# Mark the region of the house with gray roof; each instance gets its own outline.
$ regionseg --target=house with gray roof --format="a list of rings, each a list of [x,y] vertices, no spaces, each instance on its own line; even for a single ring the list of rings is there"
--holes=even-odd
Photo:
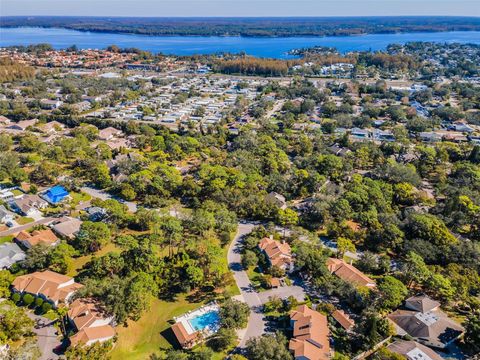
[[[0,245],[0,269],[7,269],[11,267],[15,263],[25,260],[26,256],[25,252],[15,243],[8,242]]]
[[[424,295],[408,298],[405,303],[405,309],[399,309],[387,316],[390,321],[391,321],[395,328],[397,335],[403,336],[408,335],[421,344],[442,350],[459,338],[464,332],[464,328],[459,324],[451,319],[439,308],[440,304]]]
[[[14,199],[9,205],[12,206],[10,207],[19,213],[26,216],[32,216],[39,213],[39,209],[40,210],[48,206],[48,203],[37,195],[35,194],[28,194],[18,199]]]
[[[6,209],[5,206],[1,205],[0,206],[0,223],[6,223],[14,220],[15,216],[14,213]]]
[[[431,349],[417,342],[413,341],[398,340],[387,346],[387,349],[397,354],[404,356],[408,360],[442,360],[441,356]]]
[[[82,221],[76,218],[66,217],[61,218],[61,219],[54,221],[51,225],[52,230],[58,235],[64,238],[74,239],[76,235],[79,231],[82,223]]]

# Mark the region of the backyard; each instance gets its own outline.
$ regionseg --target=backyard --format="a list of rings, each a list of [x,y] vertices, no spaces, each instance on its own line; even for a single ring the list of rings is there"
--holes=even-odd
[[[128,321],[127,327],[121,326],[117,327],[118,340],[112,352],[112,358],[117,359],[133,360],[148,359],[151,354],[160,351],[160,349],[170,349],[176,342],[173,333],[170,329],[171,325],[170,321],[175,317],[197,308],[213,299],[209,296],[200,296],[196,293],[187,295],[183,294],[178,296],[175,300],[167,301],[157,299],[153,300],[150,310],[142,316],[140,320],[136,321]],[[224,289],[232,296],[241,294],[235,282],[233,282]],[[225,358],[226,353],[215,353],[213,359],[220,360]],[[225,259],[226,255],[227,247],[225,247]],[[76,258],[78,267],[80,262]],[[106,253],[105,248],[101,251]],[[89,260],[83,260],[81,262],[85,262]]]
[[[187,300],[185,294],[178,297],[175,301],[169,302],[156,299],[152,302],[151,308],[138,322],[129,321],[127,327],[117,326],[118,340],[112,354],[112,358],[130,360],[134,360],[147,359],[152,353],[157,352],[161,349],[166,349],[172,347],[169,341],[174,334],[169,330],[171,325],[168,321],[177,316],[181,315],[202,305],[201,303],[192,303]]]

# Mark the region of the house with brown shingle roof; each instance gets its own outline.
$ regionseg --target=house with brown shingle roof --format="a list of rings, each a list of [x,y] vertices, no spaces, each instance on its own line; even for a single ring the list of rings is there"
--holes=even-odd
[[[355,325],[355,323],[343,310],[339,310],[337,309],[332,313],[332,317],[348,332],[352,331]]]
[[[371,279],[359,270],[353,266],[340,259],[333,258],[329,258],[327,261],[327,267],[330,272],[343,280],[352,284],[356,286],[364,286],[370,288],[375,288],[376,284],[374,280]]]
[[[271,266],[276,266],[283,269],[288,272],[292,272],[294,268],[294,264],[290,246],[286,243],[277,241],[272,238],[264,238],[259,242],[259,247],[265,254]]]
[[[46,245],[53,246],[57,246],[60,240],[49,228],[44,230],[34,230],[31,234],[26,231],[22,231],[15,236],[15,241],[23,246],[28,249],[41,243]]]
[[[83,287],[83,285],[76,283],[72,277],[70,277],[47,270],[42,272],[37,272],[30,274],[19,276],[13,281],[12,286],[13,291],[20,293],[27,293],[41,297],[57,306],[60,302],[67,303],[76,291]]]
[[[106,313],[106,312],[98,302],[92,299],[76,299],[70,306],[67,314],[70,321],[77,331],[77,333],[70,337],[71,345],[76,346],[81,343],[88,346],[96,342],[104,342],[112,339],[115,335],[115,331],[112,325],[114,318],[113,316]]]
[[[70,342],[72,346],[76,346],[81,344],[87,346],[88,346],[96,342],[103,342],[107,341],[111,339],[115,336],[115,331],[113,327],[109,325],[103,326],[86,328],[70,337]]]
[[[408,335],[421,344],[435,348],[443,349],[460,337],[464,331],[463,327],[448,317],[444,312],[440,310],[438,303],[423,295],[420,297],[413,297],[406,300],[405,305],[405,309],[400,309],[388,315],[388,319],[392,322],[398,335],[403,336]]]
[[[331,358],[331,353],[329,339],[329,331],[327,317],[312,309],[305,305],[300,305],[296,310],[292,311],[290,317],[291,325],[293,329],[293,337],[290,341],[289,346],[289,350],[293,353],[295,360],[327,360]]]

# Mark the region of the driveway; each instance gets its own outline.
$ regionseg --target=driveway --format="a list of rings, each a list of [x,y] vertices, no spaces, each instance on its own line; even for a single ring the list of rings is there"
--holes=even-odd
[[[59,356],[52,351],[61,344],[60,340],[56,334],[57,330],[53,325],[53,322],[41,316],[36,315],[28,311],[27,313],[29,317],[37,323],[33,330],[37,336],[37,344],[39,348],[42,355],[38,360],[50,360],[59,359]]]
[[[242,243],[245,236],[250,233],[257,224],[254,222],[240,222],[238,225],[237,233],[229,248],[227,256],[229,267],[233,273],[237,285],[240,290],[241,294],[238,298],[244,301],[249,306],[251,311],[247,328],[239,332],[240,341],[239,348],[244,348],[248,339],[260,336],[265,333],[266,323],[263,312],[263,304],[269,301],[269,297],[276,296],[282,299],[286,299],[290,296],[294,296],[298,301],[303,301],[305,297],[305,293],[302,287],[296,285],[290,286],[286,286],[266,291],[260,293],[256,292],[241,264],[241,257]]]
[[[251,222],[242,222],[244,223],[239,223],[237,233],[229,248],[227,256],[229,267],[233,273],[236,283],[241,293],[241,297],[245,303],[249,306],[251,311],[246,330],[241,331],[239,332],[240,342],[239,347],[243,348],[247,340],[253,337],[261,336],[265,330],[265,322],[262,310],[262,302],[258,294],[254,289],[248,277],[241,264],[241,249],[244,236],[248,234],[253,230],[255,223]]]
[[[136,212],[137,210],[137,204],[133,202],[124,201],[124,200],[117,197],[106,192],[105,191],[94,188],[92,187],[86,186],[81,188],[81,191],[93,197],[101,199],[101,200],[114,199],[126,205],[131,212]]]

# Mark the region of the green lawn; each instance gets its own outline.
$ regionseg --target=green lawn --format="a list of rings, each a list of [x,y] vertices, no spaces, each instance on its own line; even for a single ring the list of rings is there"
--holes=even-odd
[[[28,224],[34,222],[34,219],[29,217],[19,217],[21,218],[17,218],[16,221],[19,225],[23,225]]]
[[[2,244],[6,242],[12,242],[14,238],[14,235],[6,235],[8,236],[0,237],[0,244]]]
[[[170,329],[173,318],[201,306],[205,300],[207,302],[211,299],[199,300],[188,299],[187,295],[183,294],[177,297],[174,301],[167,301],[156,299],[152,302],[150,309],[137,321],[129,321],[126,327],[120,325],[116,328],[118,339],[111,354],[113,359],[132,360],[139,360],[148,359],[152,353],[159,353],[160,349],[167,349],[172,347],[175,342],[173,333]],[[235,282],[225,289],[232,295],[238,295],[240,292]],[[227,353],[215,353],[212,360],[218,360],[225,359]],[[75,259],[77,269],[90,259],[81,259]],[[228,245],[223,248],[225,261],[224,266],[227,267],[227,257]]]
[[[80,202],[85,202],[91,200],[91,196],[82,192],[72,192],[70,193],[71,199],[72,197],[71,203],[73,207],[77,206]]]
[[[224,289],[232,296],[240,295],[240,291],[235,281],[233,281],[232,284],[229,285]],[[227,269],[228,270],[229,270],[228,265],[227,257],[229,245],[226,245],[223,249],[225,262],[224,265]]]
[[[119,326],[116,328],[118,335],[118,340],[112,353],[112,359],[139,360],[148,359],[151,353],[158,352],[160,348],[168,348],[172,347],[171,343],[166,339],[173,334],[169,329],[171,325],[168,321],[173,319],[174,316],[178,316],[201,306],[201,303],[191,303],[186,300],[185,295],[181,295],[173,303],[155,299],[149,311],[137,322],[129,321],[127,327]]]
[[[14,195],[14,196],[18,196],[24,194],[23,192],[17,189],[13,189],[12,192]]]

